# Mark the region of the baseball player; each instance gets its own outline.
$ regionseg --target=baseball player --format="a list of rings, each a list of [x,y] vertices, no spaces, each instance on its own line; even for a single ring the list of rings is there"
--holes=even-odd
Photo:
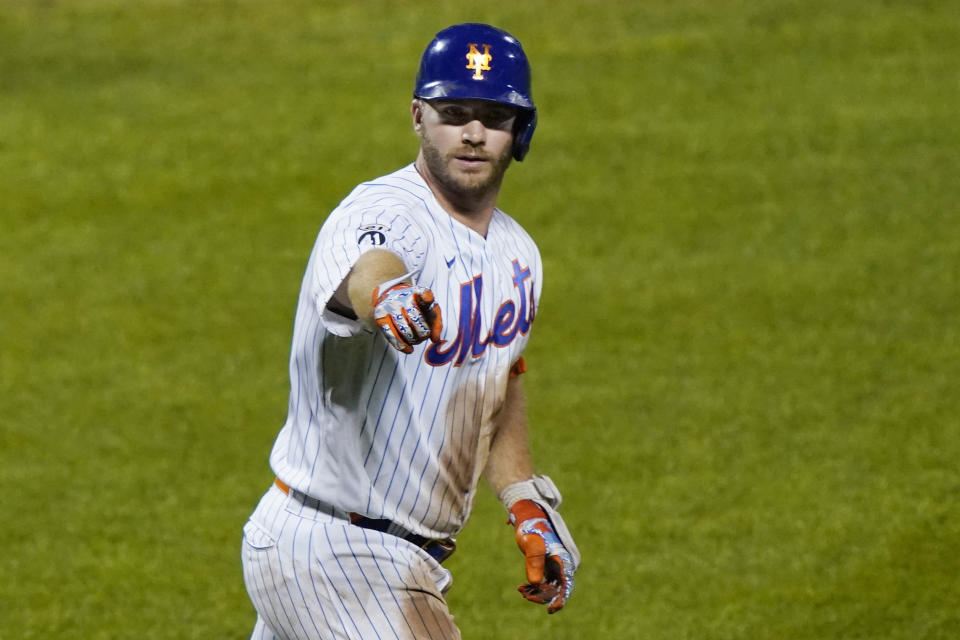
[[[558,511],[561,495],[549,477],[535,474],[528,454],[523,385],[524,353],[542,291],[542,263],[535,243],[516,221],[494,206],[510,160],[524,159],[537,123],[527,58],[519,42],[506,32],[484,24],[459,24],[439,32],[422,55],[411,108],[412,124],[421,144],[415,163],[355,187],[321,227],[303,279],[291,342],[289,414],[269,457],[276,478],[245,526],[242,556],[245,584],[258,615],[252,638],[448,639],[461,637],[443,598],[452,576],[441,564],[455,549],[454,538],[467,521],[481,475],[507,508],[526,566],[526,582],[518,589],[524,597],[556,613],[571,596],[580,555]]]

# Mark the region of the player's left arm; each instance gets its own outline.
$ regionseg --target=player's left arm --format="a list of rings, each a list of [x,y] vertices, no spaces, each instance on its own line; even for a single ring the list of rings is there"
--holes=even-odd
[[[560,493],[548,477],[535,474],[529,450],[525,399],[522,378],[516,375],[508,381],[505,401],[496,419],[496,430],[485,470],[487,481],[509,512],[510,522],[515,528],[517,544],[525,556],[527,582],[517,588],[525,598],[535,603],[548,605],[548,613],[554,613],[565,605],[574,589],[574,573],[580,563],[579,552],[565,523],[557,510],[561,501]]]
[[[533,466],[529,450],[527,430],[526,402],[522,376],[514,376],[508,380],[505,400],[496,417],[496,430],[492,441],[489,455],[485,470],[485,476],[492,490],[498,495],[511,484],[525,480],[533,475]]]

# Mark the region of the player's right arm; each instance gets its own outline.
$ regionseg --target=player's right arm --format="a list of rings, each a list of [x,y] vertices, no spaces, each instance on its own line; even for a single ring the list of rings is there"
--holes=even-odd
[[[410,283],[410,275],[402,259],[390,250],[372,249],[360,256],[327,304],[328,309],[346,317],[353,316],[371,328],[378,327],[391,346],[405,353],[412,353],[413,345],[428,339],[439,342],[442,326],[441,312],[430,290]]]
[[[375,326],[373,315],[372,295],[375,288],[385,282],[404,276],[407,272],[406,266],[396,253],[383,249],[374,249],[366,252],[359,257],[348,274],[334,293],[327,305],[330,310],[342,314],[346,311],[371,327]]]

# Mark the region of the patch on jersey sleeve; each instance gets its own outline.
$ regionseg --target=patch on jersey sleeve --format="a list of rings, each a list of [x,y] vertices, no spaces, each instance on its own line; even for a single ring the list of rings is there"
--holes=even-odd
[[[378,224],[369,224],[361,227],[357,229],[357,244],[360,246],[383,246],[386,242],[386,237],[385,233],[390,230],[389,226]]]

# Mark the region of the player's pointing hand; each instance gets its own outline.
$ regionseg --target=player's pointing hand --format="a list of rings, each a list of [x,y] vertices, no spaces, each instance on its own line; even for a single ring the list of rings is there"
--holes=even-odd
[[[413,352],[413,345],[420,343],[427,339],[439,343],[442,327],[442,318],[440,309],[431,290],[424,287],[399,282],[381,291],[382,285],[373,289],[373,317],[389,344],[398,350],[408,354]]]

